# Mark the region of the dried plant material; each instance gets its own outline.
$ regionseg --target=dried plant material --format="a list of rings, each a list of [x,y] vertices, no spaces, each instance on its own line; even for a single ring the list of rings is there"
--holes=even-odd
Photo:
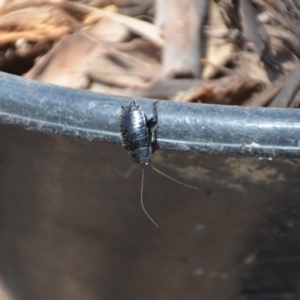
[[[87,88],[89,84],[89,80],[86,74],[86,65],[95,58],[103,54],[103,50],[95,45],[95,43],[87,39],[78,33],[64,38],[51,49],[45,56],[38,60],[34,67],[27,73],[25,77],[55,84],[76,88]],[[74,44],[79,44],[80,46],[74,52]],[[74,61],[76,61],[77,65],[74,65]]]
[[[94,24],[98,22],[98,21],[103,17],[98,14],[94,12],[90,12],[92,13],[88,13],[84,18],[82,22],[82,24],[86,26]],[[116,13],[118,12],[118,8],[114,5],[110,5],[104,8],[102,9],[110,12]]]
[[[68,25],[66,21],[60,14],[59,15],[57,10],[52,8],[54,7],[47,5],[36,7],[37,6],[23,8],[18,10],[14,10],[2,15],[0,22],[0,30],[9,29],[17,30],[21,31],[25,31],[37,29],[43,29],[49,27],[56,27]]]
[[[267,35],[265,30],[262,24],[258,20],[257,16],[257,12],[249,0],[240,0],[240,10],[243,32],[245,37],[248,42],[251,43],[254,50],[261,58],[265,50],[265,45],[267,41]]]
[[[234,46],[233,42],[229,40],[227,35],[226,38],[211,33],[221,32],[226,34],[229,31],[227,30],[218,6],[213,0],[210,0],[210,5],[208,23],[210,34],[207,34],[206,45],[206,53],[205,57],[208,62],[211,62],[204,65],[201,78],[208,79],[212,78],[216,75],[219,70],[218,66],[223,66],[227,64],[231,58],[234,51]]]
[[[296,81],[292,87],[290,83],[295,79],[291,73],[295,68],[300,57],[300,7],[295,1],[263,0],[207,0],[203,1],[193,0],[176,1],[166,0],[93,0],[82,3],[65,0],[46,0],[40,1],[18,0],[4,2],[0,10],[0,70],[20,74],[27,72],[26,77],[72,87],[91,89],[132,96],[223,104],[290,106],[294,107],[299,105],[300,95]],[[183,79],[185,77],[200,77],[202,67],[202,80]],[[174,81],[163,77],[181,78]],[[144,12],[147,16],[137,16]],[[141,21],[140,17],[148,21]]]
[[[108,94],[112,94],[122,96],[132,96],[132,89],[128,89],[113,87],[95,81],[95,82],[92,83],[89,89],[89,90],[94,92]]]
[[[153,0],[114,0],[114,3],[119,6],[119,13],[122,14],[134,17],[138,17],[144,15],[146,15],[149,10],[151,9],[153,2]]]
[[[146,85],[145,80],[139,76],[124,73],[123,75],[121,72],[115,73],[100,72],[100,71],[96,72],[92,72],[90,69],[88,72],[89,77],[95,82],[101,83],[105,84],[109,86],[124,88],[144,88]]]
[[[199,1],[189,0],[178,1],[176,6],[173,0],[156,0],[159,1],[165,1],[164,6],[157,6],[160,7],[168,6],[168,10],[164,14],[165,18],[162,22],[166,43],[163,54],[163,72],[162,76],[166,78],[199,78],[200,74],[200,62],[201,52],[200,37],[199,33],[205,18],[207,9],[207,4],[208,0]]]
[[[77,32],[59,41],[51,51],[30,70],[25,77],[62,85],[79,88],[88,88],[90,80],[89,75],[89,66],[95,66],[95,61],[107,54],[109,48],[109,43],[122,42],[128,35],[128,30],[123,25],[111,21],[110,19],[102,18],[100,22],[89,28],[89,30]],[[107,65],[106,72],[110,72],[113,73],[122,71],[122,69],[110,69]],[[81,46],[74,49],[74,45],[79,45]],[[111,62],[110,67],[114,64]]]
[[[153,25],[147,22],[137,19],[115,13],[110,12],[105,10],[87,6],[83,4],[73,2],[63,1],[59,5],[89,12],[93,12],[101,16],[105,16],[128,27],[131,31],[150,41],[159,47],[163,47],[164,43],[163,39],[161,37],[161,33],[159,29]]]
[[[147,63],[146,55],[142,53],[142,59],[139,59],[136,53],[130,54],[121,52],[115,49],[111,49],[108,43],[116,43],[122,41],[127,35],[127,31],[126,27],[105,17],[97,24],[93,26],[83,35],[83,32],[76,33],[60,41],[48,54],[50,58],[42,60],[27,75],[27,77],[71,87],[81,88],[85,88],[89,87],[90,80],[116,87],[132,88],[143,87],[150,76],[154,76],[155,72],[149,73],[148,78],[144,78],[148,70],[153,64]],[[75,52],[72,46],[74,43],[82,45]],[[97,37],[96,42],[92,39]],[[75,60],[78,64],[73,64]]]
[[[94,60],[92,64],[86,65],[86,72],[88,76],[92,81],[108,85],[113,87],[132,88],[141,88],[145,87],[148,79],[144,77],[133,69],[127,69],[120,65],[116,62],[112,60],[107,56],[102,56]]]
[[[300,48],[300,40],[299,23],[299,19],[296,12],[293,11],[293,5],[291,5],[291,1],[269,1],[253,0],[253,2],[261,7],[264,11],[268,12],[269,20],[265,27],[267,36],[271,38],[269,47],[271,51],[276,53],[286,51],[285,55],[292,52],[292,56],[300,58],[299,50]],[[279,49],[273,49],[273,47],[276,43],[284,45]],[[278,62],[281,64],[281,60]]]
[[[100,21],[95,24],[95,25],[88,27],[88,29],[84,31],[80,31],[83,33],[87,33],[88,34],[87,38],[94,38],[95,43],[101,42],[103,43],[112,44],[119,43],[124,41],[130,36],[130,32],[129,31],[125,26],[106,17],[103,17]]]
[[[254,93],[251,98],[247,100],[242,103],[243,106],[250,106],[254,107],[259,106],[264,106],[268,105],[271,101],[279,92],[286,83],[288,78],[284,77],[282,78],[281,78],[275,82],[267,86],[266,89],[259,93]]]
[[[125,53],[130,54],[131,58],[135,58],[135,61],[139,63],[134,66],[133,65],[130,67],[136,67],[156,69],[156,71],[161,68],[160,59],[160,50],[156,46],[145,40],[139,39],[135,39],[130,42],[116,44],[116,49],[124,55]],[[130,63],[130,60],[128,58],[127,63]],[[156,75],[158,74],[160,73],[156,73]]]
[[[119,95],[139,97],[155,99],[161,99],[170,100],[177,94],[183,91],[186,91],[201,85],[207,84],[210,82],[197,79],[163,79],[153,82],[147,83],[146,87],[142,88],[137,88],[133,89],[129,88],[122,89],[118,88],[110,87],[108,89],[102,84],[94,83],[90,86],[93,91],[103,92],[104,90],[110,93]],[[223,86],[226,80],[222,79],[221,81],[212,80],[210,83],[220,85],[222,82]]]
[[[19,10],[14,10],[1,16],[0,23],[0,45],[12,43],[21,38],[24,38],[30,42],[47,42],[62,37],[71,32],[71,27],[67,20],[55,9],[48,5],[43,5],[45,6],[23,8]]]
[[[291,74],[290,79],[282,89],[271,102],[269,106],[272,107],[285,107],[294,106],[294,102],[295,96],[298,92],[300,88],[300,65],[298,65],[295,71]]]
[[[115,5],[111,4],[114,2],[111,0],[89,0],[84,2],[87,3],[91,6],[102,8],[104,8],[112,5],[115,6]]]
[[[246,75],[250,80],[258,80],[265,84],[266,85],[270,83],[267,72],[265,68],[263,63],[262,63],[259,55],[253,52],[241,51],[234,56],[234,62],[237,68],[240,77],[242,77]]]
[[[175,97],[177,98],[173,99],[178,102],[202,102],[202,99],[205,99],[213,97],[213,96],[216,92],[216,88],[217,89],[214,85],[206,85],[199,88],[192,89],[186,92],[182,92]]]
[[[216,65],[209,61],[204,58],[205,59],[201,59],[201,64],[205,66],[207,65],[211,65],[213,68],[214,72],[229,76],[237,76],[237,73],[233,70],[227,67],[224,67],[220,65]]]
[[[29,42],[40,43],[46,43],[53,40],[58,39],[68,34],[69,32],[69,27],[62,27],[55,30],[56,31],[51,30],[48,32],[43,29],[41,30],[35,30],[33,33],[32,31],[14,32],[4,33],[0,31],[0,46],[6,45],[15,41],[21,38],[23,38],[29,41]]]
[[[263,86],[261,82],[253,80],[245,79],[233,80],[230,78],[228,78],[226,86],[220,86],[208,84],[190,90],[184,93],[180,93],[175,99],[176,101],[181,102],[197,102],[217,104],[236,105],[240,104],[251,96],[252,94],[261,90]]]

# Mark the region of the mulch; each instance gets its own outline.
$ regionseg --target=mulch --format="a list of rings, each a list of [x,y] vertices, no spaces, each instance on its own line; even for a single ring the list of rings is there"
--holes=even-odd
[[[40,81],[104,93],[185,102],[195,102],[230,105],[285,107],[299,107],[300,97],[298,92],[300,85],[300,5],[298,1],[266,0],[180,0],[119,0],[69,1],[65,0],[35,1],[0,1],[0,70]]]

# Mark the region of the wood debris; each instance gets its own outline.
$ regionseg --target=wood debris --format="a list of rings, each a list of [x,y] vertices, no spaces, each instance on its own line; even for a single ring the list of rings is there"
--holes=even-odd
[[[298,69],[300,54],[300,6],[297,1],[265,0],[207,0],[203,1],[193,0],[176,1],[166,0],[93,0],[81,2],[64,0],[43,0],[39,1],[15,0],[1,2],[0,11],[0,70],[33,79],[72,87],[123,95],[145,97],[186,102],[197,102],[217,104],[282,107],[298,107],[300,98],[299,94],[300,78]]]

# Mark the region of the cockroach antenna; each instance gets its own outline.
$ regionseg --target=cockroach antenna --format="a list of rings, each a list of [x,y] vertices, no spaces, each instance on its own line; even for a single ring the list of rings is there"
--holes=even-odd
[[[154,221],[146,210],[144,206],[143,199],[144,180],[144,178],[145,169],[143,166],[142,168],[142,173],[141,190],[141,205],[143,210],[148,217],[154,225],[158,227],[159,229],[159,225]],[[159,170],[152,165],[152,163],[150,163],[150,167],[151,166],[153,170],[162,175],[173,181],[189,188],[198,190],[198,188],[184,183],[180,181],[175,179]]]
[[[145,169],[143,166],[142,170],[142,174],[141,189],[141,205],[143,210],[148,217],[155,226],[159,228],[159,226],[151,217],[146,210],[143,203],[143,195],[144,179],[144,172],[145,174],[144,169]]]
[[[175,179],[159,170],[156,168],[151,164],[152,169],[156,171],[158,173],[168,178],[173,181],[178,183],[184,186],[188,187],[192,189],[198,190],[198,188],[184,183],[180,181]]]

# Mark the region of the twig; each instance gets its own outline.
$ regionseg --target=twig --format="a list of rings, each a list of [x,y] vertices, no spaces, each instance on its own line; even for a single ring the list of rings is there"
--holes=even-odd
[[[200,65],[199,60],[201,56],[200,53],[200,36],[202,24],[207,12],[207,0],[197,1],[199,0],[184,0],[178,1],[168,0],[157,0],[158,2],[162,1],[163,4],[158,5],[158,9],[162,7],[167,7],[168,9],[164,11],[164,21],[161,20],[163,13],[158,11],[160,18],[159,22],[163,24],[164,34],[166,42],[163,57],[163,76],[171,78],[198,78],[200,75]]]

